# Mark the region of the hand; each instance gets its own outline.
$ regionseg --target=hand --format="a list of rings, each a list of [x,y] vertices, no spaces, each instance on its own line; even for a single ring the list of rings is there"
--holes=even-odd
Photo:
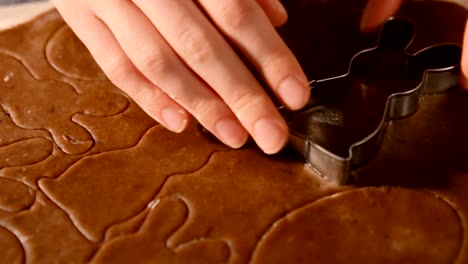
[[[293,55],[273,27],[286,22],[287,14],[279,0],[137,0],[52,0],[57,9],[76,34],[83,42],[111,81],[129,95],[151,116],[170,130],[180,132],[184,130],[191,114],[208,130],[226,144],[234,148],[242,147],[250,134],[265,153],[276,153],[287,143],[288,127],[267,94],[235,52],[231,44],[248,59],[260,74],[268,86],[284,105],[291,109],[299,109],[305,105],[310,95],[307,79]]]
[[[404,0],[368,0],[367,4],[363,12],[363,15],[361,19],[361,24],[360,26],[362,31],[367,32],[374,31],[384,22],[390,17],[394,15],[398,10],[402,4]]]
[[[361,21],[361,30],[367,32],[372,31],[379,27],[385,20],[396,13],[403,2],[403,0],[369,0],[363,14]],[[468,84],[467,80],[468,76],[468,20],[465,27],[465,30],[463,44],[463,50],[461,62],[461,69],[464,76],[463,80],[465,88],[468,89]]]

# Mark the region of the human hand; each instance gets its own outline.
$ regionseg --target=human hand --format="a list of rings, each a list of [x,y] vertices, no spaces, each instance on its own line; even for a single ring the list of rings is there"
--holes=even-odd
[[[402,4],[404,0],[369,0],[365,8],[361,21],[361,30],[365,32],[373,31],[377,28],[387,19],[396,13]],[[468,77],[468,19],[465,28],[464,38],[463,42],[461,64],[461,68],[463,75],[463,79],[464,85],[468,90],[468,82],[466,81]]]
[[[177,0],[156,1],[148,0],[74,0],[51,0],[65,20],[90,51],[97,62],[112,82],[136,101],[148,114],[170,130],[180,132],[184,130],[191,114],[208,130],[226,144],[234,148],[240,147],[247,141],[249,133],[265,153],[276,153],[286,144],[288,137],[288,127],[264,89],[235,52],[231,45],[240,51],[254,66],[268,86],[286,107],[295,110],[305,105],[310,95],[308,81],[299,64],[273,27],[286,22],[287,14],[279,0],[199,0],[195,1]]]

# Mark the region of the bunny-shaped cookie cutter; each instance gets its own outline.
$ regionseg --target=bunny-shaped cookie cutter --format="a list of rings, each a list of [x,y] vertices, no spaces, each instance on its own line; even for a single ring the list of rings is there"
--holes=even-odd
[[[302,110],[291,112],[279,107],[290,126],[290,144],[302,153],[308,165],[322,176],[340,185],[349,183],[352,172],[367,163],[378,153],[388,122],[409,117],[417,112],[424,95],[443,93],[459,85],[460,75],[461,47],[456,44],[441,44],[428,47],[414,54],[409,54],[406,50],[414,38],[414,25],[410,20],[394,17],[386,21],[381,29],[377,46],[357,53],[352,59],[346,74],[331,78],[311,82],[311,101]],[[357,120],[374,121],[375,127],[357,134],[355,138],[337,148],[333,147],[334,142],[339,141],[343,135],[351,135],[350,130],[364,127],[353,121]],[[369,93],[378,95],[381,100],[367,98]],[[353,98],[353,93],[355,101],[354,105],[346,102],[347,98]],[[347,120],[346,114],[353,116]]]

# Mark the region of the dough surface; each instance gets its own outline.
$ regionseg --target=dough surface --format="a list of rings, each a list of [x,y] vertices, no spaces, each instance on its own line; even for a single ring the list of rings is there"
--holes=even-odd
[[[181,134],[171,133],[147,116],[129,97],[108,81],[83,45],[68,27],[56,11],[51,11],[27,23],[0,33],[0,249],[0,258],[8,263],[341,263],[468,263],[468,251],[466,223],[468,214],[468,121],[468,93],[456,90],[446,94],[424,97],[420,110],[410,118],[389,123],[380,153],[369,164],[355,172],[355,184],[346,186],[335,186],[312,172],[296,152],[288,148],[276,155],[266,156],[251,143],[239,150],[229,149],[204,132],[195,121]],[[365,1],[323,1],[295,0],[284,2],[289,12],[289,23],[278,30],[298,58],[310,80],[339,75],[346,71],[350,59],[357,51],[374,46],[376,35],[359,33],[359,19]],[[460,6],[442,2],[408,1],[399,13],[416,23],[416,36],[410,51],[441,42],[461,43],[467,11]]]

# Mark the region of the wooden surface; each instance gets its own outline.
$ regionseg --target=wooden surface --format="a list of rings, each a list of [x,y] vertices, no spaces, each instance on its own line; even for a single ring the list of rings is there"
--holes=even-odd
[[[0,29],[5,29],[27,21],[35,17],[41,13],[52,8],[52,5],[47,1],[40,1],[42,2],[29,3],[14,5],[0,7]]]

